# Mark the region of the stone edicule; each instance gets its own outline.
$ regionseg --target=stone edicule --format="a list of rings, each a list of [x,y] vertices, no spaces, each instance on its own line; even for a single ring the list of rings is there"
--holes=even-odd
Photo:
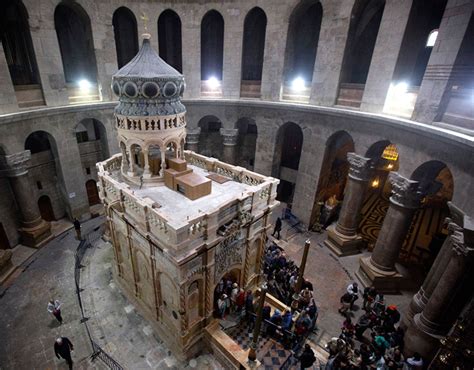
[[[253,289],[259,284],[263,250],[271,212],[278,203],[275,199],[278,180],[189,151],[184,151],[185,131],[185,108],[179,100],[184,88],[184,78],[159,58],[151,48],[147,37],[138,55],[114,76],[113,89],[121,98],[115,113],[121,152],[98,164],[99,194],[105,206],[116,263],[114,270],[117,282],[127,296],[150,322],[170,349],[180,358],[190,358],[206,346],[213,346],[206,341],[205,329],[213,319],[215,287],[224,276],[229,276],[244,289]]]

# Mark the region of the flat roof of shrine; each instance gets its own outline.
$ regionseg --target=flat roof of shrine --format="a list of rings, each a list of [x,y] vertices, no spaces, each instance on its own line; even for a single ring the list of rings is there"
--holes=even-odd
[[[212,189],[210,194],[199,198],[195,200],[191,200],[184,195],[165,186],[164,183],[156,186],[139,188],[137,185],[126,182],[136,196],[143,199],[148,198],[160,205],[158,211],[165,219],[173,224],[179,224],[198,217],[199,215],[212,213],[235,200],[242,197],[243,193],[254,192],[258,190],[260,186],[254,186],[234,181],[228,178],[224,178],[229,181],[221,183],[212,179],[216,174],[195,166],[188,163],[188,168],[193,169],[193,172],[207,178],[211,174]],[[119,181],[125,181],[120,177],[118,170],[111,175]],[[120,179],[116,178],[118,174]]]

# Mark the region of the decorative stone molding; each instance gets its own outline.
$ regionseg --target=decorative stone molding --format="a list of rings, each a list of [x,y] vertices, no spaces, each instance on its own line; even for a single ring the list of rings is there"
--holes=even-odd
[[[390,197],[390,201],[395,204],[405,208],[410,208],[414,209],[418,208],[422,197],[422,194],[419,189],[419,182],[412,180],[406,178],[395,172],[391,172],[389,176],[389,180],[392,185],[392,196]]]
[[[26,174],[28,172],[27,168],[27,164],[31,157],[31,153],[29,149],[24,151],[9,155],[0,156],[0,174],[9,177],[14,177]]]
[[[349,170],[349,177],[355,180],[362,181],[369,181],[372,172],[373,166],[372,159],[361,156],[353,152],[349,152],[347,155],[347,158],[350,165]]]
[[[198,144],[199,142],[199,137],[201,132],[201,128],[199,127],[197,128],[187,128],[186,131],[186,143],[189,144]]]
[[[244,245],[243,241],[240,237],[240,232],[235,232],[220,243],[218,245],[216,248],[215,259],[215,274],[214,278],[216,282],[221,275],[230,270],[230,267],[235,265],[242,264],[243,258],[242,253],[244,249]]]
[[[235,146],[237,143],[238,133],[238,129],[230,129],[220,128],[220,133],[223,137],[223,145],[226,146]]]

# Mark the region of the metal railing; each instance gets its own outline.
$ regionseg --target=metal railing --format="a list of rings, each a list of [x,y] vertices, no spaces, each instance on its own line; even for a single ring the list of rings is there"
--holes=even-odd
[[[80,287],[80,272],[83,267],[82,262],[88,248],[93,248],[96,241],[101,238],[104,230],[103,225],[100,225],[87,234],[84,240],[81,240],[75,252],[75,267],[74,274],[77,298],[81,313],[81,321],[84,325],[92,348],[92,355],[90,356],[93,361],[96,357],[102,360],[109,369],[116,370],[125,370],[122,366],[102,349],[92,338],[87,322],[88,320],[84,313],[84,308],[81,296],[82,289]]]

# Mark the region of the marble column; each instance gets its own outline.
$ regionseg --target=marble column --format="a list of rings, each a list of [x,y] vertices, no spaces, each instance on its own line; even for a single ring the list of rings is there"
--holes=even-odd
[[[470,0],[448,0],[439,29],[437,40],[432,50],[418,95],[412,117],[416,121],[430,123],[441,120],[453,82],[457,78],[462,75],[466,67],[461,65],[456,65],[456,61],[472,14],[472,5]]]
[[[371,257],[365,257],[360,259],[360,267],[356,274],[365,287],[372,285],[380,292],[399,292],[402,276],[394,267],[412,221],[415,212],[418,208],[422,197],[419,188],[419,182],[405,178],[395,172],[389,174],[389,179],[392,185],[392,195],[390,198],[390,204]]]
[[[164,177],[164,172],[167,167],[166,166],[166,147],[162,147],[160,148],[161,154],[161,160],[160,167],[160,171],[159,173],[160,177]]]
[[[452,251],[453,243],[453,234],[462,230],[462,218],[459,222],[459,217],[454,217],[461,211],[450,202],[447,202],[454,219],[446,218],[445,225],[447,225],[448,232],[449,234],[445,240],[430,270],[418,292],[414,295],[406,313],[403,315],[401,325],[405,329],[411,325],[414,316],[423,310],[446,268],[446,267],[449,262]]]
[[[328,237],[324,244],[338,256],[344,256],[354,254],[360,252],[360,248],[362,243],[362,239],[357,233],[360,212],[362,208],[368,186],[373,168],[372,160],[353,153],[348,153],[347,157],[350,165],[349,169],[349,173],[345,189],[344,198],[339,218],[337,224],[333,224],[328,227],[327,232]]]
[[[238,129],[229,129],[221,128],[220,133],[223,138],[223,161],[230,164],[235,164],[236,150],[235,150],[237,142],[238,136]]]
[[[200,138],[201,128],[199,127],[195,128],[187,128],[186,131],[186,142],[187,150],[193,151],[197,153],[198,152],[199,136]]]
[[[472,219],[465,217],[465,225],[461,231],[457,230],[451,235],[452,243],[451,254],[447,265],[428,301],[422,312],[415,315],[412,324],[408,329],[405,337],[407,354],[418,352],[427,359],[432,358],[439,346],[439,339],[445,336],[472,294],[472,282],[474,275],[472,270],[474,250],[474,224]]]
[[[51,228],[50,224],[42,219],[36,202],[33,196],[34,193],[31,188],[31,184],[28,175],[27,164],[31,156],[30,150],[15,153],[15,154],[2,156],[0,165],[4,170],[6,176],[10,178],[10,182],[21,217],[21,227],[19,231],[21,238],[22,244],[32,247],[40,247],[48,238],[51,234]]]
[[[120,149],[122,154],[121,170],[122,174],[127,174],[127,173],[129,169],[129,159],[127,155],[127,151],[125,146],[121,145]]]
[[[136,176],[136,167],[134,155],[134,149],[131,145],[129,148],[128,156],[129,154],[129,168],[127,174],[128,176],[132,177]]]
[[[152,175],[150,170],[149,159],[149,153],[148,148],[146,148],[143,150],[144,160],[144,166],[143,177],[146,178],[151,178]]]

